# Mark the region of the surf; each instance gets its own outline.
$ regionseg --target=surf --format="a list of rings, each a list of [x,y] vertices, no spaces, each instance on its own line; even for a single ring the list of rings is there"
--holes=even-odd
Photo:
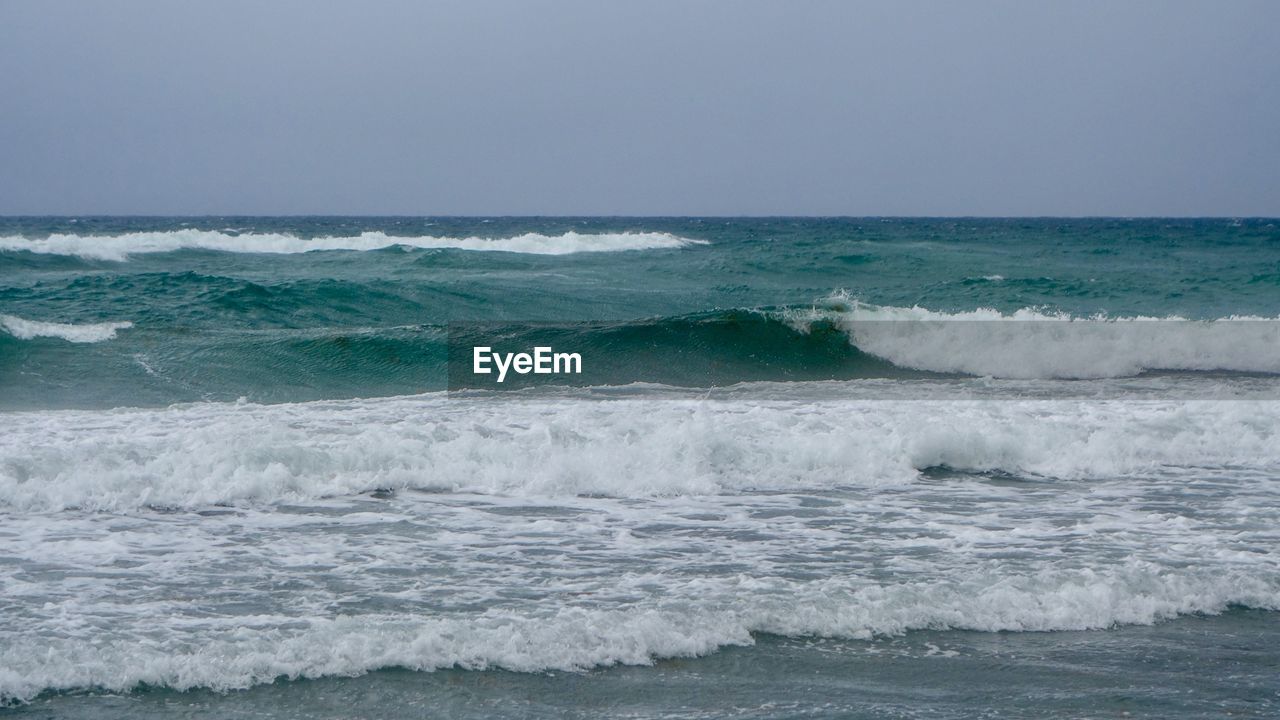
[[[503,237],[396,236],[380,231],[367,231],[353,236],[323,236],[308,238],[286,233],[231,233],[207,230],[183,229],[157,232],[131,232],[112,235],[86,235],[59,233],[33,237],[14,235],[0,237],[0,251],[69,256],[85,259],[122,262],[136,255],[170,253],[182,250],[200,250],[232,253],[295,254],[323,251],[370,251],[398,247],[402,248],[516,253],[540,255],[565,255],[578,253],[678,249],[707,243],[662,232],[623,232],[543,234],[532,232]]]
[[[46,512],[70,509],[120,512],[219,505],[266,506],[386,490],[448,491],[523,497],[573,497],[583,495],[637,498],[851,487],[898,487],[925,480],[935,468],[1073,481],[1097,477],[1163,477],[1190,468],[1231,468],[1265,473],[1280,472],[1280,405],[1273,401],[1125,399],[1027,399],[1018,385],[1007,395],[973,395],[965,385],[935,388],[932,400],[896,399],[852,383],[791,383],[738,387],[718,396],[661,387],[560,393],[432,393],[416,396],[287,404],[203,403],[166,408],[9,413],[0,446],[0,510]]]
[[[30,340],[38,338],[54,338],[73,343],[96,343],[114,339],[119,331],[133,327],[133,322],[127,321],[81,324],[60,323],[30,320],[15,316],[0,314],[0,328],[16,339],[23,340]]]

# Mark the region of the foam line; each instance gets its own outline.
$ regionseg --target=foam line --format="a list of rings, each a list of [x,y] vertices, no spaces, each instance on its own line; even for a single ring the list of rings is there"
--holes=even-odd
[[[638,232],[608,233],[585,233],[569,232],[559,235],[528,233],[506,238],[411,236],[393,236],[380,232],[366,232],[353,236],[304,239],[290,234],[268,233],[229,234],[216,231],[186,229],[173,231],[128,233],[117,235],[99,235],[55,234],[39,238],[20,236],[0,237],[0,251],[23,251],[41,254],[76,256],[88,259],[122,261],[133,255],[171,252],[184,249],[196,249],[240,253],[292,254],[326,250],[366,251],[398,246],[428,249],[456,249],[474,251],[495,251],[547,255],[560,255],[585,252],[608,252],[680,248],[705,242],[675,236],[668,233]]]
[[[94,343],[114,339],[118,330],[130,328],[133,324],[127,321],[77,325],[60,323],[33,321],[10,315],[0,315],[0,328],[17,339],[26,340],[44,337],[60,339],[75,343]]]

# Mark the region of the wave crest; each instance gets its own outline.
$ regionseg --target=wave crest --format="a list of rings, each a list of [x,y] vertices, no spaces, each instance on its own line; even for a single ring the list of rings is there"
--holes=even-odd
[[[186,249],[208,250],[239,253],[293,254],[325,250],[367,251],[399,246],[426,249],[456,249],[474,251],[495,251],[547,255],[680,248],[706,242],[659,232],[585,233],[569,232],[555,236],[536,233],[527,233],[506,238],[413,236],[393,236],[377,231],[352,236],[305,239],[290,234],[270,233],[227,234],[223,232],[186,229],[173,231],[128,233],[117,235],[98,235],[54,234],[41,238],[18,236],[0,237],[0,251],[22,251],[40,254],[75,256],[87,259],[122,261],[133,255],[171,252]]]
[[[1106,570],[1044,571],[1019,577],[978,571],[952,580],[863,587],[844,580],[797,582],[774,578],[701,579],[670,589],[677,599],[624,609],[566,607],[546,615],[491,611],[473,617],[356,615],[299,620],[291,630],[245,624],[234,628],[185,626],[158,639],[137,635],[100,642],[69,636],[0,648],[0,700],[28,700],[42,692],[96,688],[119,692],[147,684],[185,690],[202,687],[226,691],[286,679],[350,676],[392,667],[426,671],[453,668],[534,672],[552,670],[575,671],[618,665],[646,665],[662,658],[703,656],[725,646],[753,645],[755,633],[859,639],[896,635],[914,630],[1039,631],[1100,629],[1120,624],[1146,624],[1191,613],[1219,613],[1234,605],[1277,610],[1275,576],[1259,577],[1245,573],[1171,572],[1141,561]]]
[[[1221,371],[1280,374],[1280,318],[1233,316],[1211,320],[1191,320],[1179,317],[1079,317],[1024,308],[1008,314],[989,308],[950,313],[915,307],[876,306],[838,295],[813,308],[784,311],[781,317],[799,331],[808,332],[816,322],[835,323],[858,349],[902,368],[931,372],[1018,379],[1088,379],[1130,377],[1149,371]]]
[[[758,398],[746,412],[740,403],[661,394],[619,399],[491,395],[458,402],[448,394],[288,405],[204,404],[158,410],[15,413],[0,440],[0,507],[32,512],[72,508],[126,510],[149,506],[198,507],[221,503],[275,503],[361,493],[381,488],[462,491],[536,497],[587,495],[642,497],[735,493],[756,490],[901,485],[936,467],[1069,479],[1155,474],[1191,467],[1237,467],[1273,472],[1280,468],[1280,405],[1270,402],[1211,401],[925,400],[857,400],[838,384],[788,383],[787,393],[809,390],[805,395]]]
[[[33,321],[10,315],[0,315],[0,328],[17,339],[28,340],[43,337],[56,338],[75,343],[95,343],[114,339],[118,330],[131,328],[134,323],[127,321],[98,323],[82,325]]]

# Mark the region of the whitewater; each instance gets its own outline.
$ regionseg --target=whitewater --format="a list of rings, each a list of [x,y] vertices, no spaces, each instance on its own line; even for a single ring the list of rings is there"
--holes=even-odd
[[[15,414],[0,444],[0,510],[6,517],[4,586],[19,608],[0,634],[0,694],[24,701],[50,689],[127,691],[141,684],[226,690],[287,678],[345,675],[388,667],[571,670],[703,655],[725,646],[751,645],[756,633],[867,639],[917,630],[1043,631],[1097,629],[1242,608],[1280,608],[1280,562],[1267,549],[1280,539],[1280,498],[1272,478],[1280,467],[1280,404],[1265,400],[999,400],[990,384],[933,400],[864,399],[847,383],[740,386],[712,396],[653,387],[561,394],[426,396],[291,405],[205,404],[162,409]],[[239,578],[222,601],[254,608],[248,615],[207,612],[207,601],[179,588],[204,587],[229,572]],[[259,595],[267,579],[306,589],[305,598]],[[33,582],[27,567],[60,567],[59,578]],[[856,533],[858,551],[832,551]],[[1195,502],[1195,518],[1175,509]]]
[[[412,397],[275,405],[224,403],[94,412],[12,413],[0,445],[0,508],[27,513],[75,509],[117,511],[288,503],[378,491],[411,490],[545,497],[586,495],[630,498],[909,485],[933,468],[1050,479],[1154,477],[1191,468],[1228,467],[1262,473],[1280,471],[1280,404],[1273,402],[1280,380],[1240,389],[1237,399],[1157,400],[1138,394],[1100,399],[1020,399],[1026,386],[947,384],[931,389],[928,401],[904,392],[894,399],[882,384],[812,383],[747,385],[712,394],[657,387],[637,387],[623,395],[606,389],[531,395],[435,393]],[[1153,386],[1153,397],[1176,393],[1162,383]]]
[[[239,253],[289,254],[322,251],[369,251],[396,247],[424,249],[442,249],[558,255],[585,252],[608,252],[680,247],[699,242],[665,233],[604,233],[600,234],[569,232],[553,236],[536,233],[525,233],[509,237],[476,237],[396,236],[376,231],[350,236],[328,236],[305,238],[286,233],[244,233],[184,229],[159,232],[138,232],[115,235],[86,235],[54,233],[44,237],[0,236],[0,251],[76,256],[87,259],[123,261],[134,255],[173,252],[186,249]]]

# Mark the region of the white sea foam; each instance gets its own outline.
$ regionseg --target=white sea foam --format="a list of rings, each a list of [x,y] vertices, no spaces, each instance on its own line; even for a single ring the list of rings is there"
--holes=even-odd
[[[42,337],[57,338],[75,343],[94,343],[114,339],[118,330],[130,328],[133,324],[127,321],[86,324],[69,324],[28,320],[13,315],[0,315],[0,329],[19,339],[27,340]]]
[[[1280,318],[1235,316],[1211,320],[1190,320],[1178,317],[1075,317],[1062,313],[1047,313],[1028,308],[1006,314],[989,308],[949,314],[918,307],[875,306],[836,296],[819,308],[785,314],[787,320],[804,332],[814,320],[833,321],[847,331],[854,346],[903,367],[935,372],[1007,378],[1056,378],[1071,379],[1127,377],[1154,370],[1280,373]]]
[[[92,259],[123,261],[132,255],[171,252],[183,249],[197,249],[241,253],[293,254],[324,250],[368,251],[397,246],[430,249],[454,249],[556,255],[586,252],[605,252],[680,248],[705,242],[680,237],[667,233],[644,232],[590,233],[567,232],[560,235],[529,233],[504,238],[413,236],[394,236],[379,232],[365,232],[355,236],[304,239],[290,234],[268,233],[229,234],[224,232],[186,229],[164,232],[144,232],[109,235],[52,234],[46,237],[0,236],[0,251],[25,251],[33,253],[76,256]]]
[[[650,387],[535,393],[465,393],[280,405],[209,403],[166,408],[6,413],[0,440],[0,639],[0,702],[61,690],[162,687],[233,689],[289,678],[356,675],[383,667],[572,670],[707,654],[725,646],[753,644],[755,633],[869,639],[917,630],[1036,631],[1094,629],[1223,611],[1233,605],[1280,611],[1280,504],[1274,479],[1280,471],[1280,400],[1027,399],[1020,394],[1065,382],[968,380],[951,384],[953,399],[867,399],[862,382],[760,384],[704,394]],[[1012,472],[1016,479],[920,470],[941,467]],[[376,488],[429,490],[357,495]]]
[[[195,507],[216,503],[270,503],[357,493],[379,488],[412,488],[537,496],[598,494],[621,497],[704,494],[753,490],[888,485],[912,482],[920,470],[935,467],[1078,478],[1159,472],[1162,468],[1227,466],[1280,471],[1280,403],[1260,401],[900,401],[859,399],[856,383],[824,385],[824,395],[739,401],[660,396],[588,401],[562,397],[474,397],[462,402],[445,395],[283,405],[205,404],[165,409],[10,414],[0,443],[0,507],[37,511],[72,507],[124,510],[149,505]]]
[[[362,615],[298,618],[282,628],[275,617],[243,617],[234,625],[220,625],[214,618],[170,628],[162,615],[123,634],[104,638],[63,622],[63,632],[38,642],[10,642],[0,648],[0,699],[28,699],[42,691],[95,688],[122,692],[143,683],[183,690],[199,687],[228,690],[290,678],[348,676],[392,666],[418,670],[499,668],[516,671],[577,670],[621,664],[649,664],[658,658],[699,656],[728,645],[751,645],[754,632],[862,639],[920,629],[961,629],[987,631],[1080,630],[1157,621],[1188,613],[1218,613],[1233,604],[1280,610],[1275,574],[1262,578],[1239,573],[1170,572],[1138,561],[1108,570],[1043,571],[1027,575],[958,574],[954,579],[867,587],[841,580],[806,582],[744,578],[694,580],[668,585],[666,597],[620,610],[567,606],[540,612],[489,611],[466,617]]]

